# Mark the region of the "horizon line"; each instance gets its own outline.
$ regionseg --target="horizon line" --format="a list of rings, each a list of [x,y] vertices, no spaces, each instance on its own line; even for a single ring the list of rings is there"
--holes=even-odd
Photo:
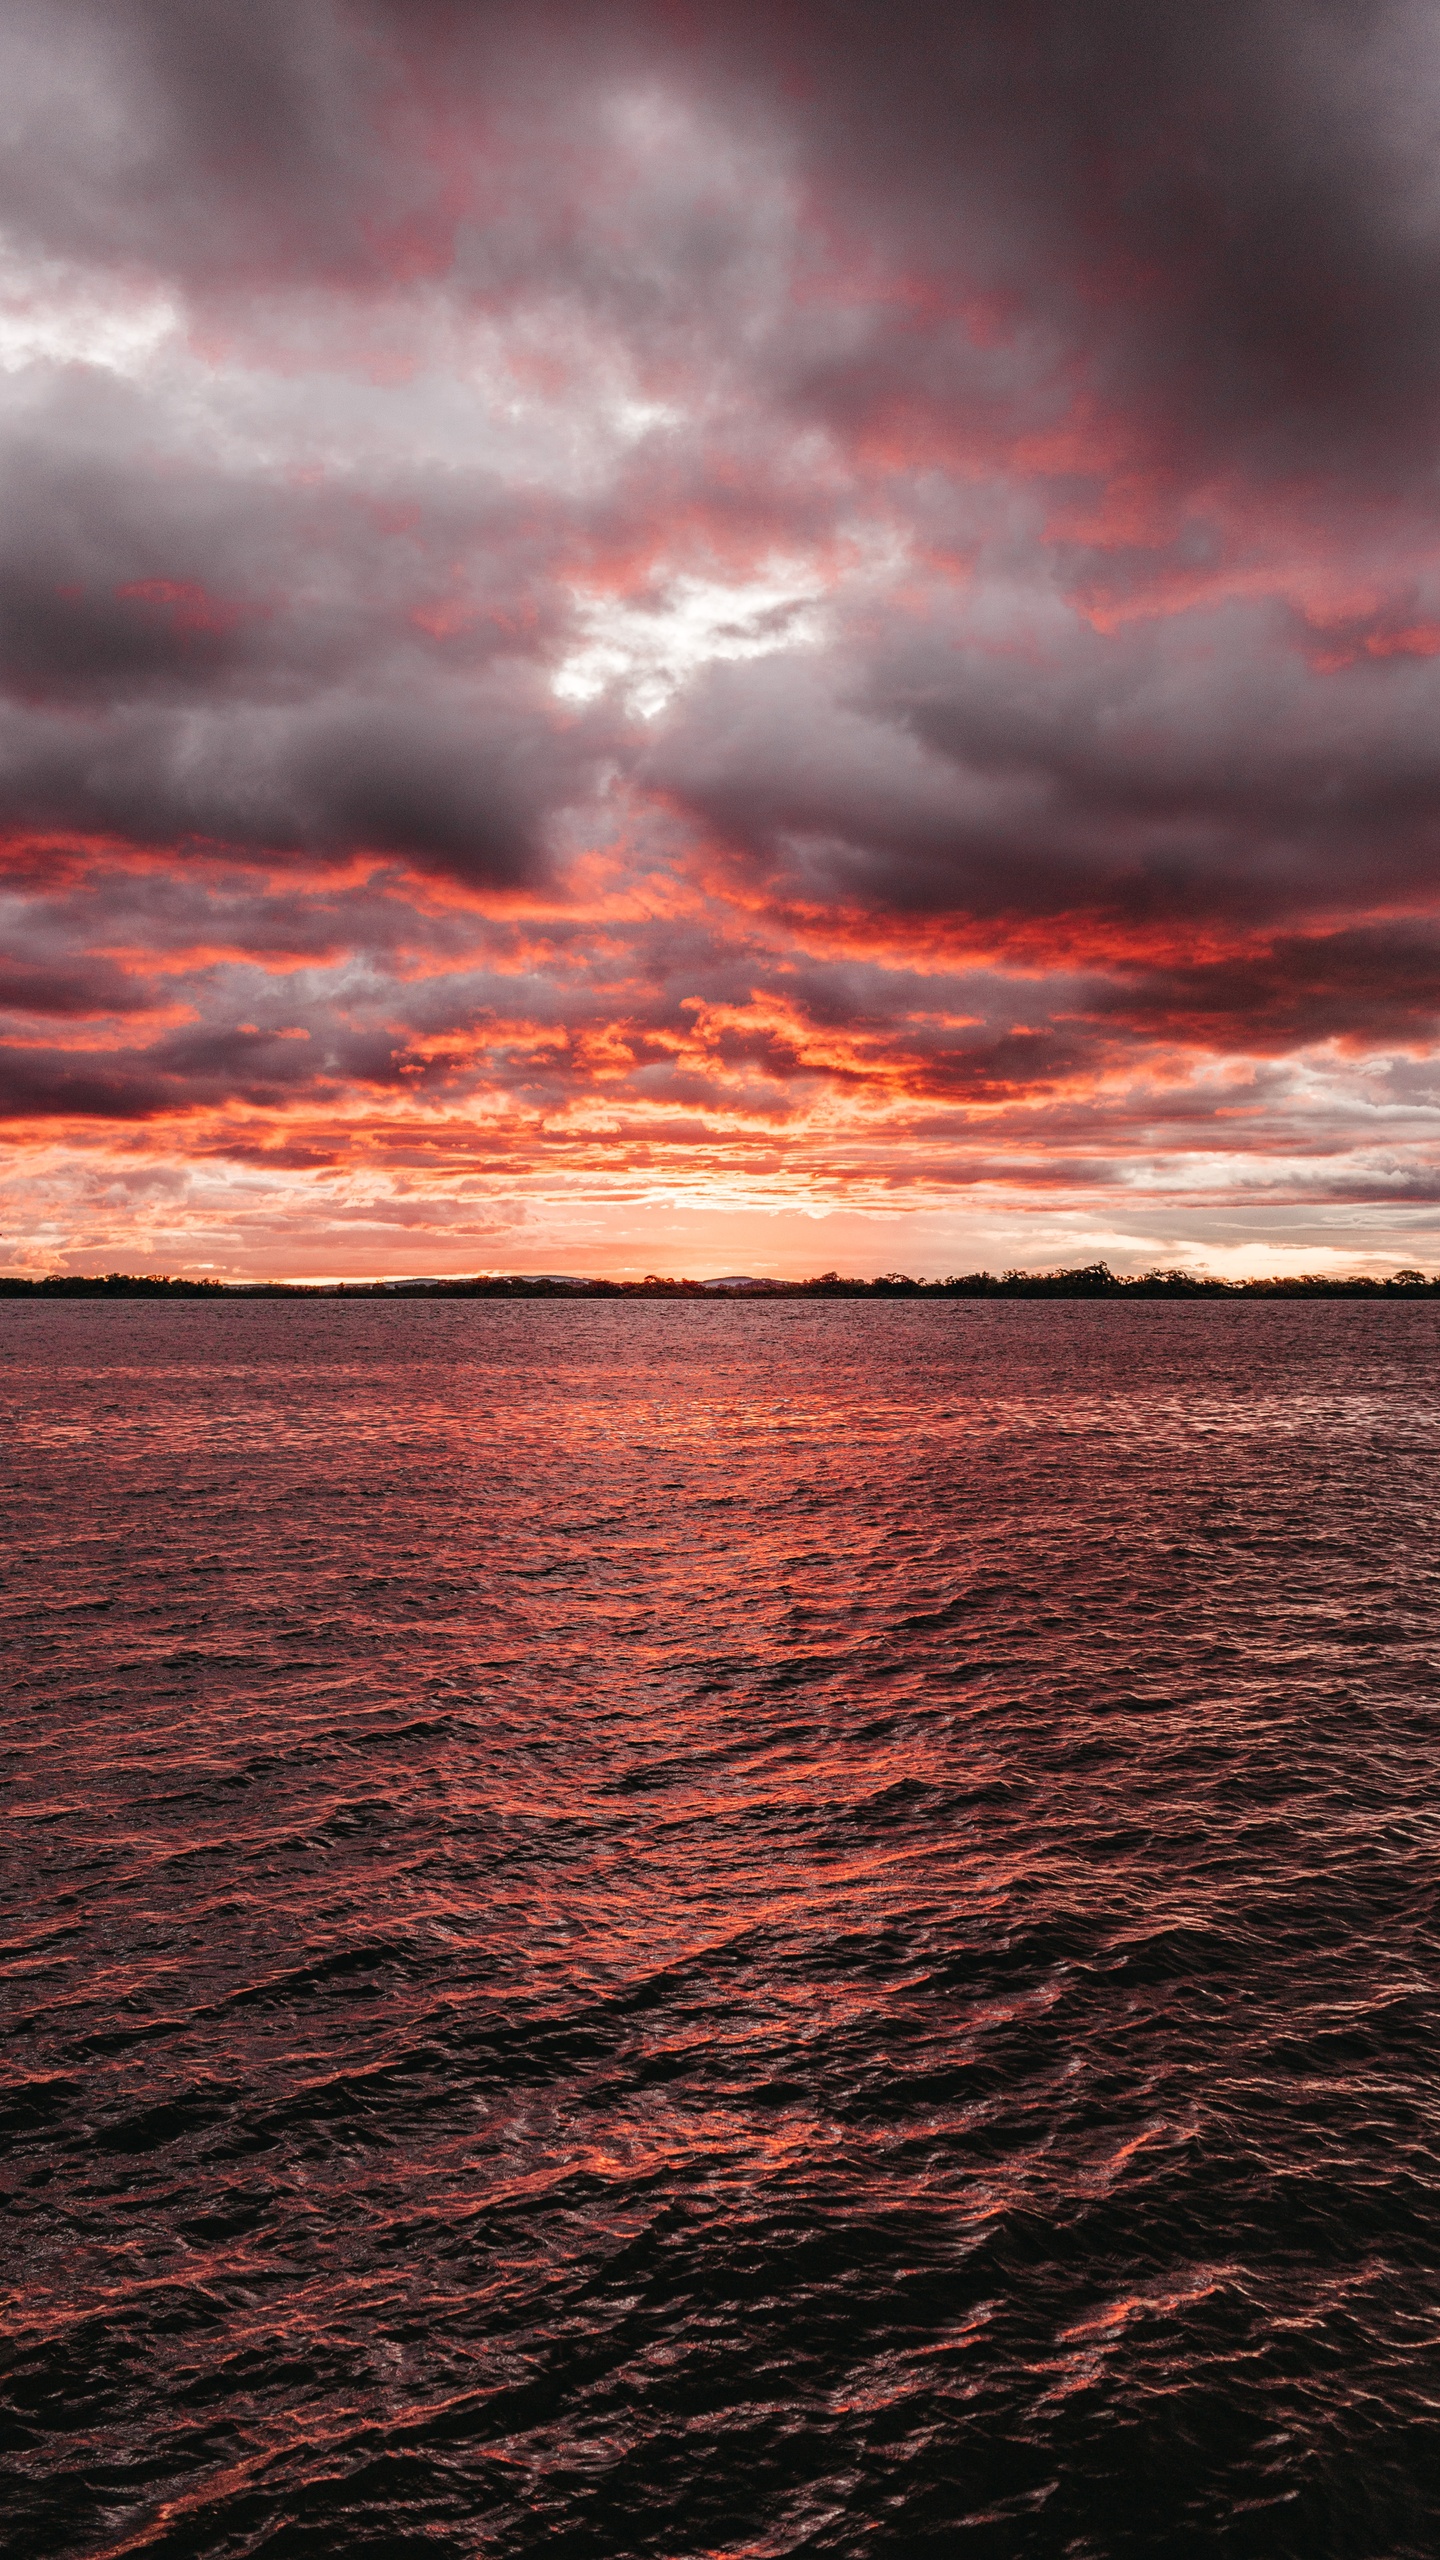
[[[52,1272],[41,1275],[0,1271],[0,1295],[13,1297],[112,1296],[248,1297],[298,1294],[364,1296],[578,1296],[612,1298],[892,1298],[898,1296],[1097,1298],[1121,1296],[1182,1298],[1291,1295],[1440,1296],[1440,1273],[1429,1277],[1415,1265],[1401,1265],[1387,1273],[1305,1271],[1223,1277],[1184,1266],[1150,1266],[1139,1272],[1115,1272],[1104,1260],[1037,1271],[1012,1266],[999,1274],[986,1268],[928,1278],[895,1271],[866,1277],[835,1272],[789,1278],[760,1274],[724,1274],[702,1279],[650,1272],[639,1278],[556,1272],[494,1272],[440,1275],[224,1278],[209,1274],[149,1272]]]

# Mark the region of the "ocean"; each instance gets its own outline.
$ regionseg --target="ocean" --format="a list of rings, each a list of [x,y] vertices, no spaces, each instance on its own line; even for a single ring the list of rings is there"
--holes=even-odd
[[[339,2560],[776,2560],[1245,2555],[1245,2560],[1431,2560],[1440,2540],[1440,2025],[1436,2015],[1440,1717],[1440,1308],[1422,1304],[355,1300],[10,1302],[0,1309],[1,1556],[7,1701],[5,2502],[9,2553]]]

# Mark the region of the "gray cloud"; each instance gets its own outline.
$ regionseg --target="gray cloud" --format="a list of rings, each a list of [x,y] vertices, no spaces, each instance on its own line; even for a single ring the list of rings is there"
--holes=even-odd
[[[59,309],[0,392],[0,810],[17,909],[0,1004],[60,1023],[162,1010],[149,962],[180,953],[163,992],[195,1014],[106,1057],[17,1045],[10,1109],[123,1119],[236,1101],[260,1113],[343,1092],[510,1090],[561,1102],[613,1076],[647,1103],[699,1110],[731,1074],[756,1114],[782,1120],[801,1084],[881,1078],[936,1107],[1051,1091],[1170,1042],[1240,1054],[1427,1040],[1435,1023],[1440,573],[1435,517],[1440,221],[1430,170],[1440,51],[1428,12],[1316,0],[913,5],[508,10],[359,0],[16,0],[0,40],[13,326]],[[594,856],[711,913],[566,923]],[[551,909],[535,956],[426,904],[435,887]],[[906,935],[942,923],[991,931],[990,974],[909,976]],[[296,976],[284,1024],[187,939]],[[98,302],[161,317],[133,361],[84,317]],[[1024,1002],[1003,967],[1010,934],[1034,936]],[[708,1050],[680,1038],[704,1005],[732,1009]],[[861,946],[827,970],[795,923]]]

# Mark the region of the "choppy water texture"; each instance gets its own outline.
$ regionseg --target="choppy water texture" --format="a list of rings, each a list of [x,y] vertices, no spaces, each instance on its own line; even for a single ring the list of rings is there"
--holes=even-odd
[[[8,1304],[0,1315],[9,1763],[8,2104],[18,2292],[6,2314],[13,2554],[614,2555],[1412,2555],[1440,2543],[1436,1966],[1438,1316],[1429,1306],[308,1302]]]

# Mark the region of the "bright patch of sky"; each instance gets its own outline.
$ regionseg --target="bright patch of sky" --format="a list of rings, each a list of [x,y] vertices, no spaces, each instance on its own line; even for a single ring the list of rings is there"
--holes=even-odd
[[[551,683],[559,699],[586,704],[613,686],[620,687],[627,709],[640,719],[654,719],[684,684],[712,662],[757,659],[781,650],[817,645],[822,635],[820,607],[826,584],[815,571],[779,562],[759,576],[733,585],[684,573],[671,579],[653,604],[619,598],[577,595],[577,618],[584,637],[557,669]]]
[[[179,308],[171,296],[153,288],[118,294],[111,279],[99,284],[82,271],[20,259],[8,242],[0,241],[0,370],[15,373],[37,363],[94,365],[127,375],[140,372],[179,325]]]

